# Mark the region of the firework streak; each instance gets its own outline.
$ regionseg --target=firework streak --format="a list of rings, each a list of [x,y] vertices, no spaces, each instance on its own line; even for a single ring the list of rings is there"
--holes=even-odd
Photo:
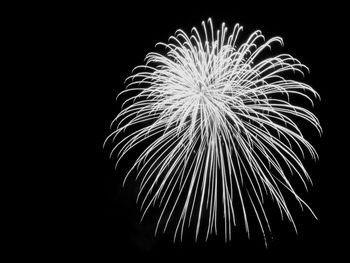
[[[265,238],[265,230],[271,231],[264,205],[264,198],[269,197],[276,203],[282,215],[286,216],[296,229],[295,224],[285,200],[285,193],[291,193],[301,206],[306,208],[316,217],[309,206],[300,198],[293,188],[289,178],[297,176],[306,187],[311,180],[300,159],[307,151],[315,161],[318,157],[314,148],[303,136],[295,121],[306,121],[322,133],[318,119],[309,110],[291,103],[291,97],[303,98],[313,103],[313,98],[319,97],[316,91],[307,84],[286,78],[294,73],[302,73],[309,69],[290,55],[284,53],[264,59],[264,53],[269,52],[273,43],[283,45],[282,37],[274,37],[266,41],[260,30],[253,32],[243,44],[238,40],[242,27],[236,24],[230,35],[224,22],[219,30],[214,31],[211,19],[202,23],[201,33],[193,27],[190,37],[180,29],[169,38],[169,42],[156,44],[165,48],[165,55],[153,52],[147,54],[145,65],[136,67],[128,79],[128,87],[118,95],[127,94],[122,110],[113,122],[117,126],[106,141],[112,140],[116,142],[112,151],[118,153],[117,164],[126,153],[139,144],[147,143],[125,178],[134,170],[140,182],[139,198],[143,215],[155,204],[159,204],[160,214],[156,230],[161,226],[165,232],[171,218],[176,219],[174,241],[179,232],[182,240],[184,228],[194,223],[197,237],[200,229],[205,229],[206,238],[214,232],[218,233],[218,221],[222,220],[222,230],[227,241],[231,239],[232,227],[237,225],[239,215],[249,236],[248,209],[252,210],[251,217],[256,219]]]

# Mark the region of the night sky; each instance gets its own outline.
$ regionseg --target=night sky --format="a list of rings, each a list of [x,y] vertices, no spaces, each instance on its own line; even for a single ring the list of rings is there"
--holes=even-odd
[[[70,173],[80,176],[78,200],[67,220],[71,230],[62,245],[62,250],[78,251],[78,255],[109,257],[111,261],[126,262],[121,256],[169,259],[209,259],[231,262],[247,262],[251,260],[290,259],[297,260],[306,259],[315,262],[326,256],[338,257],[346,244],[338,238],[342,234],[343,206],[339,203],[341,191],[336,190],[339,181],[338,176],[348,174],[341,171],[339,151],[332,140],[342,134],[333,127],[340,117],[330,109],[340,106],[333,101],[334,93],[340,93],[345,87],[335,82],[337,47],[341,40],[338,20],[332,18],[342,16],[334,8],[325,4],[305,5],[305,1],[298,3],[289,1],[266,5],[240,1],[229,1],[225,3],[213,1],[194,5],[166,1],[162,5],[129,3],[125,5],[88,5],[74,6],[59,18],[66,23],[68,37],[60,42],[70,53],[67,72],[75,78],[70,84],[72,94],[79,89],[73,125],[80,128],[74,131],[78,148]],[[188,233],[182,242],[173,242],[173,229],[164,234],[153,235],[159,211],[154,210],[141,222],[140,205],[136,204],[137,184],[131,176],[123,189],[122,182],[133,156],[128,157],[115,169],[115,158],[109,159],[110,144],[104,150],[102,144],[111,131],[109,125],[120,110],[121,103],[115,100],[118,93],[124,89],[124,81],[134,67],[142,63],[147,52],[158,50],[153,46],[160,41],[164,41],[179,28],[188,33],[193,26],[200,27],[200,22],[211,17],[218,28],[223,21],[231,29],[237,22],[245,27],[240,37],[245,38],[257,28],[267,37],[282,36],[285,46],[281,48],[275,45],[272,52],[286,52],[295,57],[310,68],[310,74],[294,78],[311,85],[320,95],[322,100],[316,102],[313,111],[319,119],[324,130],[322,138],[318,136],[317,131],[301,127],[306,138],[313,144],[320,156],[320,160],[315,163],[308,156],[304,163],[313,180],[313,186],[306,192],[297,186],[297,192],[312,208],[320,220],[315,220],[309,212],[304,211],[292,200],[290,207],[298,229],[298,236],[288,220],[281,221],[276,203],[267,204],[273,237],[266,248],[258,226],[253,224],[251,238],[247,237],[242,224],[234,229],[231,242],[225,243],[222,234],[210,236],[206,243],[203,236],[195,244],[193,233]],[[67,23],[65,16],[72,20]]]

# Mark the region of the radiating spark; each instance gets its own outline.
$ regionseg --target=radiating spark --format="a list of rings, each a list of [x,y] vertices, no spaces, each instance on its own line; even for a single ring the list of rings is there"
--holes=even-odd
[[[309,110],[291,103],[289,97],[296,96],[307,99],[313,104],[313,97],[318,98],[317,92],[310,85],[283,77],[289,72],[303,72],[309,69],[288,53],[266,58],[260,57],[275,43],[283,45],[282,37],[274,37],[266,41],[260,30],[252,33],[244,43],[240,44],[238,40],[242,27],[237,23],[230,35],[224,22],[219,30],[214,31],[212,20],[208,19],[207,23],[202,22],[202,35],[193,27],[190,37],[183,30],[177,30],[175,36],[171,36],[168,43],[157,43],[166,49],[166,54],[152,52],[146,55],[146,64],[136,67],[128,80],[127,88],[118,95],[134,93],[125,100],[123,108],[113,122],[118,125],[106,140],[119,138],[111,153],[118,152],[117,164],[133,148],[144,142],[149,144],[139,155],[125,179],[135,170],[140,181],[139,197],[144,216],[151,206],[159,204],[161,211],[156,230],[162,225],[165,232],[172,216],[176,218],[175,240],[179,231],[182,239],[184,227],[194,222],[196,227],[196,240],[201,228],[206,228],[206,238],[214,232],[218,233],[218,220],[223,219],[225,240],[231,240],[232,226],[236,226],[238,214],[242,217],[246,231],[249,236],[248,208],[252,209],[263,234],[270,226],[264,207],[264,197],[269,197],[275,201],[282,215],[286,215],[296,230],[295,224],[284,197],[283,189],[289,190],[302,207],[306,207],[316,217],[309,206],[297,195],[289,179],[295,173],[305,186],[312,181],[299,158],[307,151],[315,161],[318,157],[314,148],[303,136],[294,119],[302,119],[314,126],[321,135],[322,131],[317,117]],[[180,212],[175,216],[176,208]]]

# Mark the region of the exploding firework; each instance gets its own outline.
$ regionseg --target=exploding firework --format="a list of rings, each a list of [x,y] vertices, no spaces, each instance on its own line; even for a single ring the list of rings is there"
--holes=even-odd
[[[171,218],[175,218],[174,240],[179,232],[182,240],[184,227],[195,223],[196,240],[201,229],[205,228],[206,238],[214,232],[218,234],[218,220],[222,222],[222,230],[227,241],[231,239],[232,227],[237,225],[239,216],[249,236],[249,221],[251,217],[256,219],[265,237],[265,230],[271,231],[264,207],[264,198],[269,197],[276,203],[282,215],[286,216],[296,229],[295,224],[284,197],[288,192],[297,200],[301,207],[305,207],[316,217],[309,206],[301,199],[292,186],[290,179],[293,174],[306,186],[311,180],[300,159],[307,151],[315,161],[318,157],[314,148],[303,136],[295,120],[303,119],[322,133],[318,119],[312,112],[291,102],[291,97],[305,98],[313,104],[313,98],[320,97],[310,85],[287,78],[293,73],[302,73],[309,69],[288,53],[265,58],[264,54],[275,43],[283,45],[282,38],[276,37],[266,40],[260,31],[253,32],[244,43],[240,43],[239,38],[242,27],[236,23],[230,35],[224,22],[219,30],[215,31],[210,18],[207,23],[203,22],[201,33],[194,27],[189,37],[183,30],[177,30],[167,43],[157,43],[165,49],[164,54],[152,52],[146,55],[146,64],[136,67],[128,79],[129,85],[120,93],[128,96],[121,111],[113,122],[117,126],[106,140],[116,141],[112,152],[118,152],[117,163],[132,149],[138,145],[146,145],[127,174],[125,180],[134,171],[141,184],[137,199],[141,201],[142,219],[151,206],[159,205],[160,216],[155,231],[162,225],[165,232]],[[248,210],[253,211],[249,217]]]

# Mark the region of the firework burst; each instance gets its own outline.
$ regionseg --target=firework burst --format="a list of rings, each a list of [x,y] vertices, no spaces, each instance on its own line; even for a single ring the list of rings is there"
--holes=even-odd
[[[274,42],[283,45],[282,38],[276,37],[266,40],[260,31],[253,32],[243,44],[238,39],[242,27],[236,23],[230,35],[224,22],[219,30],[215,31],[210,18],[207,23],[203,22],[201,33],[194,27],[189,36],[180,29],[167,42],[156,44],[165,48],[165,54],[152,52],[146,55],[146,64],[136,67],[131,76],[127,78],[128,86],[121,94],[129,94],[120,112],[113,122],[117,125],[106,141],[118,139],[112,151],[118,153],[117,163],[136,145],[147,143],[124,179],[135,171],[140,182],[139,198],[143,215],[153,206],[158,204],[161,213],[156,227],[156,233],[161,224],[165,232],[171,218],[176,218],[174,240],[179,232],[182,240],[184,227],[195,223],[196,239],[201,228],[205,228],[206,238],[214,232],[218,233],[218,221],[222,220],[222,229],[226,240],[231,239],[232,227],[236,225],[240,216],[248,234],[250,217],[257,219],[262,232],[271,231],[264,207],[264,197],[270,197],[276,203],[282,215],[286,216],[296,229],[294,222],[285,200],[285,193],[289,191],[302,207],[306,207],[314,215],[311,209],[296,193],[290,181],[292,174],[297,176],[306,187],[311,180],[300,159],[307,151],[315,161],[318,156],[314,148],[303,136],[295,120],[302,119],[314,126],[321,135],[321,127],[315,115],[305,108],[292,104],[290,97],[301,97],[313,103],[313,98],[318,98],[317,92],[307,84],[286,78],[288,72],[303,74],[308,68],[290,55],[285,54],[264,58],[263,54]],[[254,216],[248,216],[248,208]]]

